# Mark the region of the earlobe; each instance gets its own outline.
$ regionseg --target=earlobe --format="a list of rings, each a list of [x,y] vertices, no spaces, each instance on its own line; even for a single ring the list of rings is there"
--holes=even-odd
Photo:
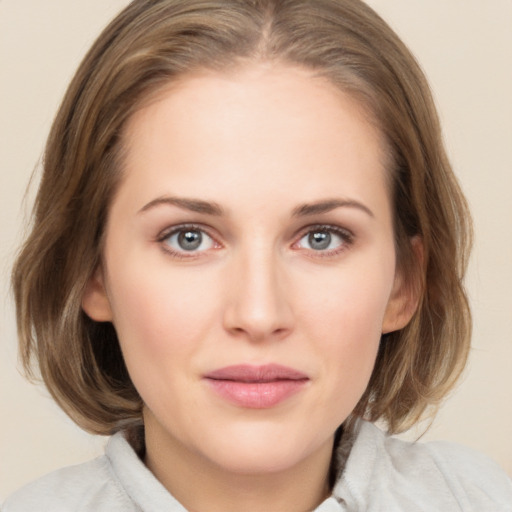
[[[112,321],[112,313],[110,303],[106,292],[102,267],[99,265],[90,278],[86,286],[82,299],[82,308],[87,315],[94,321],[103,322]]]
[[[405,327],[409,323],[417,308],[419,299],[415,297],[411,287],[406,284],[401,276],[397,276],[394,287],[387,306],[382,327],[382,335],[399,330]]]
[[[403,271],[398,269],[397,270],[393,287],[387,306],[382,326],[382,335],[399,330],[405,327],[410,321],[418,307],[422,293],[423,286],[421,276],[424,260],[423,244],[420,237],[415,237],[410,240],[416,261],[414,267],[413,276],[406,278]]]

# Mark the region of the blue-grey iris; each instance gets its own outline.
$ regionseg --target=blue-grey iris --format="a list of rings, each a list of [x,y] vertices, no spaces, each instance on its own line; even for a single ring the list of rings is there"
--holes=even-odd
[[[199,248],[202,242],[202,233],[197,230],[189,230],[187,231],[183,231],[179,233],[178,238],[178,243],[181,249],[187,251],[191,251],[195,250]]]
[[[309,244],[312,249],[317,250],[324,250],[328,248],[331,243],[331,238],[332,238],[330,233],[326,231],[317,231],[309,234],[308,239]]]

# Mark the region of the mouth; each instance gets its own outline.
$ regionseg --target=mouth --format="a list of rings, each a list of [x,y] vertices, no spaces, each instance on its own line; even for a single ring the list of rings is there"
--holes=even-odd
[[[214,392],[225,400],[239,407],[255,409],[264,409],[276,406],[305,388],[310,379],[306,374],[292,368],[275,364],[262,365],[264,366],[237,365],[221,368],[207,373],[204,378]]]

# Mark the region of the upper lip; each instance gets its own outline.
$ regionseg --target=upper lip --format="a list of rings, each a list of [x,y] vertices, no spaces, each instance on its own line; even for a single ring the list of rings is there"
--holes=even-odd
[[[277,364],[255,365],[242,364],[238,365],[234,365],[221,368],[208,372],[204,378],[215,380],[225,380],[252,383],[262,383],[283,380],[307,380],[308,376],[302,372],[289,367]]]

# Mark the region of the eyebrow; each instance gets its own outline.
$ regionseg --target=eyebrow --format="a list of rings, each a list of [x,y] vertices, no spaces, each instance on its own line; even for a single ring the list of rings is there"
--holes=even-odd
[[[293,210],[292,214],[296,217],[308,216],[313,215],[326,213],[340,207],[356,208],[364,212],[373,218],[375,217],[373,212],[366,206],[358,201],[347,199],[328,199],[312,203],[308,203],[300,205]]]
[[[138,213],[142,213],[158,206],[165,205],[176,206],[183,209],[198,213],[209,215],[220,216],[224,214],[224,211],[221,206],[214,202],[210,202],[202,200],[189,198],[182,198],[167,196],[162,196],[151,201],[141,208]]]
[[[207,215],[220,216],[224,215],[224,210],[218,203],[198,199],[174,197],[168,196],[162,196],[151,201],[141,208],[138,213],[142,213],[158,206],[165,205],[175,206],[190,211]],[[363,204],[355,200],[343,199],[328,199],[311,203],[307,203],[300,205],[293,209],[292,216],[297,217],[301,217],[321,214],[329,212],[337,208],[344,207],[355,208],[361,210],[374,219],[374,213]]]

